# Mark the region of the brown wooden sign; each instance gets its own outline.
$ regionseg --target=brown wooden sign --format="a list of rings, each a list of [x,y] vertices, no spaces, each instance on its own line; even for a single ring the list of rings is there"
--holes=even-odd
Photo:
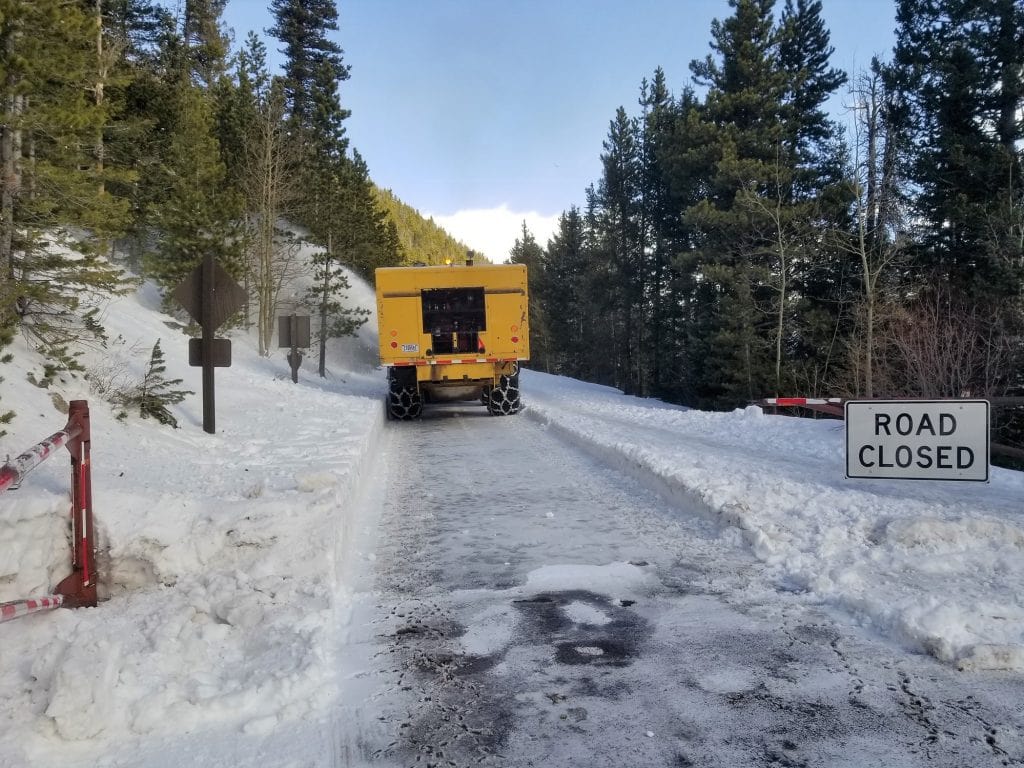
[[[203,287],[203,266],[199,265],[172,293],[174,297],[196,322],[203,326],[203,303],[205,295],[212,295],[211,316],[214,329],[220,327],[226,320],[243,307],[247,296],[246,291],[234,281],[228,273],[219,265],[215,263],[213,269],[213,291],[204,295]]]
[[[227,339],[213,339],[211,348],[212,366],[217,367],[231,367],[231,341]],[[202,349],[203,340],[199,338],[189,339],[189,366],[200,367],[203,363]]]
[[[278,316],[279,326],[279,347],[309,348],[311,337],[309,316],[290,315],[292,316]]]

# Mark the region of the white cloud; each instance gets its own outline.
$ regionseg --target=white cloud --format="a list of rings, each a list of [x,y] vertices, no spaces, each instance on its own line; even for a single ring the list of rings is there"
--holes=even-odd
[[[523,221],[540,246],[545,247],[557,228],[559,215],[546,216],[535,212],[514,212],[504,204],[497,208],[460,210],[450,215],[426,214],[453,236],[474,250],[483,253],[491,262],[498,263],[506,261],[515,242],[521,235]]]

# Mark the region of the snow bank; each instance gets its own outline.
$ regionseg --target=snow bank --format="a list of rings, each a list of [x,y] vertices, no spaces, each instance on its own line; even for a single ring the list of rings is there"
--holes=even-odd
[[[622,395],[619,391],[527,371],[522,385],[528,414],[671,494],[694,497],[753,550],[778,588],[805,592],[887,636],[964,669],[1002,668],[1024,670],[1024,474],[993,468],[990,484],[911,481],[857,481],[844,479],[844,435],[842,422],[765,415],[756,406],[727,413],[699,412]]]
[[[203,433],[200,370],[187,366],[187,342],[172,319],[154,311],[152,291],[144,287],[137,295],[113,301],[103,316],[112,344],[87,362],[97,386],[118,386],[141,376],[158,337],[167,360],[167,374],[196,393],[172,409],[182,428],[177,431],[131,414],[122,422],[79,378],[56,383],[47,392],[29,384],[24,361],[33,359],[23,346],[15,349],[15,362],[4,367],[4,407],[18,412],[8,436],[0,439],[0,453],[15,454],[63,427],[67,417],[50,403],[89,398],[92,419],[93,501],[98,530],[105,598],[97,608],[46,613],[0,625],[0,765],[94,765],[99,756],[211,729],[259,736],[287,723],[322,715],[338,694],[335,666],[339,558],[350,532],[352,506],[382,423],[383,375],[334,356],[340,374],[319,380],[311,358],[294,385],[284,355],[258,359],[253,340],[235,332],[232,367],[216,371],[217,435]],[[36,469],[17,491],[0,494],[0,601],[45,594],[68,572],[68,457],[63,451]],[[365,338],[331,344],[336,356],[339,348],[371,346]]]

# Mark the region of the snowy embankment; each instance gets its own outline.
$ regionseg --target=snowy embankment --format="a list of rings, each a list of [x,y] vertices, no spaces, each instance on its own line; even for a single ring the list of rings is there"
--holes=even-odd
[[[175,430],[133,413],[123,421],[79,378],[39,388],[28,382],[33,357],[19,340],[13,362],[2,367],[3,407],[18,413],[6,436],[0,439],[0,454],[14,455],[63,427],[67,415],[58,410],[60,400],[89,399],[91,413],[93,502],[101,554],[101,602],[98,608],[54,611],[0,624],[0,766],[95,765],[99,755],[132,754],[133,747],[212,730],[230,744],[244,733],[260,738],[284,723],[319,717],[335,703],[338,687],[333,666],[338,640],[336,607],[353,524],[353,501],[373,455],[382,420],[383,377],[374,367],[350,363],[377,354],[368,337],[336,343],[334,353],[361,370],[333,370],[327,379],[318,379],[310,359],[294,385],[282,350],[266,360],[255,355],[253,339],[233,333],[233,365],[216,371],[216,435],[203,433],[200,370],[187,366],[187,341],[170,318],[156,311],[158,301],[150,290],[112,302],[103,319],[112,341],[103,352],[86,356],[86,367],[106,382],[139,380],[158,337],[167,360],[167,378],[181,378],[196,393],[171,409],[182,428]],[[0,601],[47,594],[69,570],[68,520],[69,460],[64,450],[35,469],[17,490],[0,494]],[[372,306],[372,293],[358,297],[362,306]]]
[[[767,566],[767,574],[777,588],[802,592],[852,617],[880,634],[965,669],[1024,669],[1024,473],[992,468],[990,484],[925,481],[845,480],[843,422],[766,415],[756,406],[726,414],[694,411],[624,396],[616,390],[527,372],[522,385],[529,412],[605,458],[652,480],[665,491],[697,498],[723,524],[726,535],[738,535]]]

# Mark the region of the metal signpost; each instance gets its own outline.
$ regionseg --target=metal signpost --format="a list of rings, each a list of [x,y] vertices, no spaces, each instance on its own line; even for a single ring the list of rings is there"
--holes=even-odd
[[[302,353],[299,348],[308,348],[310,344],[310,316],[298,316],[294,314],[278,317],[279,325],[279,348],[290,348],[287,359],[291,368],[293,382],[298,383],[298,373],[302,358]]]
[[[202,326],[202,338],[189,340],[189,365],[202,367],[203,421],[204,432],[215,434],[214,368],[231,366],[230,340],[214,338],[216,329],[243,306],[246,299],[246,291],[235,282],[225,270],[215,263],[212,254],[207,254],[200,265],[173,291],[173,295],[194,320]]]
[[[985,400],[871,400],[867,401],[846,401],[845,406],[846,440],[846,478],[989,481],[990,403]]]

